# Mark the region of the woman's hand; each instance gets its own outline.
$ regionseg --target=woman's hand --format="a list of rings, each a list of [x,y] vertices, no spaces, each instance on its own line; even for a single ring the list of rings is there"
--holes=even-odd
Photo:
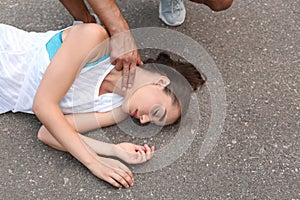
[[[130,143],[122,143],[114,145],[116,146],[115,151],[116,151],[115,156],[116,156],[124,161],[129,164],[138,164],[143,163],[151,159],[154,153],[154,146],[151,147],[151,148],[146,144],[143,146],[137,145]]]
[[[133,175],[129,168],[120,162],[120,161],[109,158],[101,157],[98,156],[97,159],[98,162],[92,164],[88,167],[91,172],[96,176],[105,181],[116,187],[120,188],[123,187],[127,188],[133,185],[133,181],[134,181]]]

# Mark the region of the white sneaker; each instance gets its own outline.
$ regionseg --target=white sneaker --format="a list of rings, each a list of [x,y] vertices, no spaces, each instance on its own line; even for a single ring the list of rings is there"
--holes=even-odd
[[[74,20],[72,24],[72,26],[80,24],[84,23],[82,22],[84,21]]]
[[[170,26],[176,26],[180,25],[184,22],[186,14],[186,10],[182,0],[160,0],[159,11],[159,18],[166,24]]]

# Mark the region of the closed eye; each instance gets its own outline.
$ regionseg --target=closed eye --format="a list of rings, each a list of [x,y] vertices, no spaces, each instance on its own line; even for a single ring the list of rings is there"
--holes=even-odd
[[[156,118],[159,111],[159,109],[156,109],[153,114],[154,118],[155,116]]]
[[[165,120],[167,114],[167,110],[165,109],[160,105],[158,106],[156,106],[153,110],[152,108],[151,114],[152,118],[151,116],[152,119],[151,120],[153,123],[158,122],[155,124],[159,125],[163,124],[163,123]]]
[[[163,122],[166,116],[167,112],[166,108],[165,111],[161,118],[160,117],[159,122]]]

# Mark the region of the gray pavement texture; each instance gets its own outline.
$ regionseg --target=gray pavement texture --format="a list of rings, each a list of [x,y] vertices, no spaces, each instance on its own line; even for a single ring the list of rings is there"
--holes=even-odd
[[[210,105],[209,92],[205,88],[197,93],[200,98],[201,122],[191,145],[180,158],[164,168],[152,172],[135,174],[135,185],[129,189],[116,189],[95,177],[83,166],[68,154],[54,150],[38,141],[36,134],[40,124],[35,116],[19,113],[15,114],[9,113],[0,116],[0,199],[290,199],[300,199],[300,67],[299,41],[300,37],[299,16],[300,0],[275,1],[271,0],[235,0],[233,5],[229,10],[217,13],[210,11],[207,7],[186,1],[187,15],[186,21],[182,26],[168,29],[175,30],[191,37],[205,48],[216,64],[223,78],[226,94],[227,113],[222,133],[216,145],[204,160],[198,159],[198,152],[205,136],[205,132],[210,122]],[[72,18],[57,0],[28,0],[24,1],[10,0],[1,0],[0,5],[0,23],[10,24],[28,31],[43,31],[64,28],[72,23]],[[158,0],[116,0],[131,28],[154,26],[167,28],[158,18]],[[139,143],[148,142],[160,149],[171,140],[173,127],[169,127],[161,133],[146,139],[134,138],[123,133],[116,127],[105,128],[106,136],[113,142],[129,141]]]

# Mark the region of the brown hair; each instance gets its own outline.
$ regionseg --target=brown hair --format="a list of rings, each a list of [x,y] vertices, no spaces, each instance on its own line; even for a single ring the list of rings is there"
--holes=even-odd
[[[190,63],[177,60],[177,61],[172,60],[168,54],[162,51],[155,60],[153,59],[149,59],[144,62],[146,64],[142,67],[144,69],[164,75],[166,75],[170,80],[170,84],[165,87],[165,92],[173,97],[174,104],[179,103],[181,107],[181,112],[183,116],[186,112],[190,103],[191,92],[196,90],[206,82],[202,77],[199,71]],[[167,67],[161,67],[163,66],[169,66]]]

